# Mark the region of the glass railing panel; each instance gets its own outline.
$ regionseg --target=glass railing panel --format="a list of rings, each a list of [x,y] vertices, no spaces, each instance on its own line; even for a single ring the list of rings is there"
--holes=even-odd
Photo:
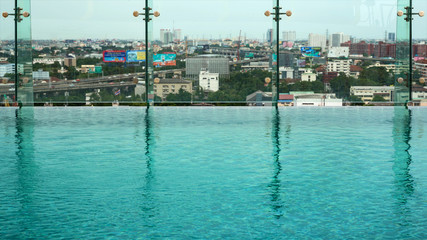
[[[0,89],[0,106],[12,106],[16,103],[15,98],[16,91],[15,84],[15,29],[13,16],[9,16],[6,18],[1,17],[0,22]],[[14,1],[0,1],[0,12],[6,12],[12,14],[14,13],[15,4]]]
[[[307,105],[322,106],[362,105],[393,105],[395,59],[396,55],[396,2],[381,0],[355,1],[351,2],[345,1],[330,1],[326,3],[322,1],[305,1],[289,0],[281,3],[284,12],[290,9],[293,13],[291,18],[282,20],[283,29],[282,42],[283,51],[289,51],[294,54],[294,65],[282,67],[281,94],[281,102],[290,101],[286,98],[293,98],[292,105],[297,106]]]
[[[409,23],[405,19],[405,15],[397,18],[396,24],[397,24],[396,28],[397,32],[396,39],[396,58],[395,81],[395,105],[404,105],[410,100],[408,76],[409,72],[409,64],[410,56],[409,49],[410,51],[409,43],[410,27]],[[409,0],[397,0],[397,11],[405,11],[405,8],[409,6]]]
[[[133,11],[144,13],[145,1],[105,1],[91,0],[66,2],[60,1],[49,1],[33,2],[33,49],[34,93],[36,105],[83,105],[108,106],[124,103],[132,105],[145,105],[146,100],[145,73],[145,26],[143,16],[133,17]]]
[[[427,21],[427,16],[420,17],[419,15],[415,15],[413,22],[413,36],[414,40],[413,55],[414,62],[413,63],[413,79],[414,85],[412,90],[412,94],[414,105],[423,105],[423,106],[427,105],[427,89],[426,85],[427,73],[427,27],[426,29]],[[414,13],[419,13],[420,11],[427,12],[427,1],[413,1]]]
[[[17,52],[18,82],[18,105],[29,106],[34,106],[33,91],[33,73],[32,50],[32,44],[31,23],[31,0],[18,0],[18,7],[22,9],[22,15],[18,24],[17,30],[18,44]],[[26,14],[26,12],[30,14],[28,17]]]
[[[271,4],[260,1],[213,1],[181,1],[176,5],[174,1],[160,0],[154,2],[154,8],[162,13],[161,17],[154,22],[154,37],[157,47],[154,52],[155,66],[155,78],[154,89],[157,105],[246,105],[246,98],[250,95],[256,96],[258,91],[269,92],[266,102],[271,103],[271,91],[265,82],[266,77],[271,78],[271,68],[270,64],[271,46],[267,38],[267,30],[271,29],[271,19],[264,16],[266,10],[272,11]],[[173,63],[168,62],[168,59],[174,59]],[[251,7],[242,7],[250,3]]]

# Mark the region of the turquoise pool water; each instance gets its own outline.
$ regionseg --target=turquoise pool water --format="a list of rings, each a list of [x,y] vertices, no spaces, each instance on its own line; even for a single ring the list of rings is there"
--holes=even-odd
[[[147,116],[144,108],[121,108],[35,108],[33,113],[22,113],[17,119],[14,109],[0,108],[0,238],[75,239],[123,238],[130,239],[427,239],[427,108],[417,108],[412,110],[389,108],[282,108],[278,116],[271,108],[154,108]]]

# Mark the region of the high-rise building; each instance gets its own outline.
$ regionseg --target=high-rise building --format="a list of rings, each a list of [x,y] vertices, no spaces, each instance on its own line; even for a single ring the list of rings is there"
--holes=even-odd
[[[171,32],[170,29],[160,29],[160,41],[164,44],[168,44],[174,41],[174,32]]]
[[[343,43],[347,42],[351,40],[351,37],[342,33],[334,33],[336,34],[332,34],[329,40],[330,42],[330,47],[340,47],[342,43]]]
[[[326,51],[326,37],[327,36],[318,34],[311,33],[310,32],[309,37],[308,47],[321,47],[323,52],[325,49]]]
[[[174,29],[173,32],[173,40],[176,41],[181,41],[182,37],[182,30],[180,29]]]
[[[295,42],[296,40],[296,32],[294,31],[287,31],[283,32],[283,41],[291,42]]]
[[[394,33],[388,33],[388,41],[390,42],[394,42],[396,38],[396,34]]]
[[[274,38],[273,35],[273,29],[268,29],[267,34],[267,41],[268,43],[272,43]]]
[[[170,31],[167,29],[160,29],[160,40],[163,44],[165,41],[165,32]]]

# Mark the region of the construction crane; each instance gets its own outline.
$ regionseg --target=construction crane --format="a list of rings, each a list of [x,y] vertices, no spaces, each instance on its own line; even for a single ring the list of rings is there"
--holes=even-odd
[[[240,30],[238,42],[237,51],[236,57],[237,55],[237,61],[240,61],[240,51],[241,41],[240,43],[241,39],[241,33],[242,31]]]

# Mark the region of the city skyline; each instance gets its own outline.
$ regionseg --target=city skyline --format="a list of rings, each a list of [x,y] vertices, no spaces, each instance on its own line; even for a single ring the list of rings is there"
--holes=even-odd
[[[85,0],[45,0],[33,2],[31,11],[33,39],[83,39],[87,38],[100,39],[144,39],[144,26],[142,17],[136,18],[131,15],[134,10],[141,11],[145,4],[140,0],[115,1]],[[265,31],[273,26],[272,17],[266,18],[263,13],[267,10],[272,11],[272,0],[251,0],[247,1],[239,0],[232,1],[226,0],[208,0],[204,1],[188,0],[182,1],[156,0],[153,9],[160,12],[161,16],[153,20],[153,33],[154,39],[160,39],[159,29],[182,29],[182,37],[211,39],[227,38],[231,36],[238,36],[240,31],[249,39],[265,40]],[[294,13],[290,18],[282,17],[280,32],[287,31],[296,31],[298,39],[307,39],[310,33],[325,34],[327,29],[330,33],[343,32],[349,35],[367,39],[383,39],[385,31],[390,32],[396,32],[396,4],[385,0],[364,1],[360,0],[347,1],[327,0],[322,1],[306,0],[289,0],[280,2],[284,10],[290,10]],[[427,38],[427,31],[425,27],[427,18],[415,18],[414,25],[414,38]],[[10,18],[1,20],[1,39],[13,38],[13,22]],[[416,11],[427,9],[427,2],[417,2],[413,3]],[[0,5],[1,10],[13,9],[12,3],[3,1]]]

